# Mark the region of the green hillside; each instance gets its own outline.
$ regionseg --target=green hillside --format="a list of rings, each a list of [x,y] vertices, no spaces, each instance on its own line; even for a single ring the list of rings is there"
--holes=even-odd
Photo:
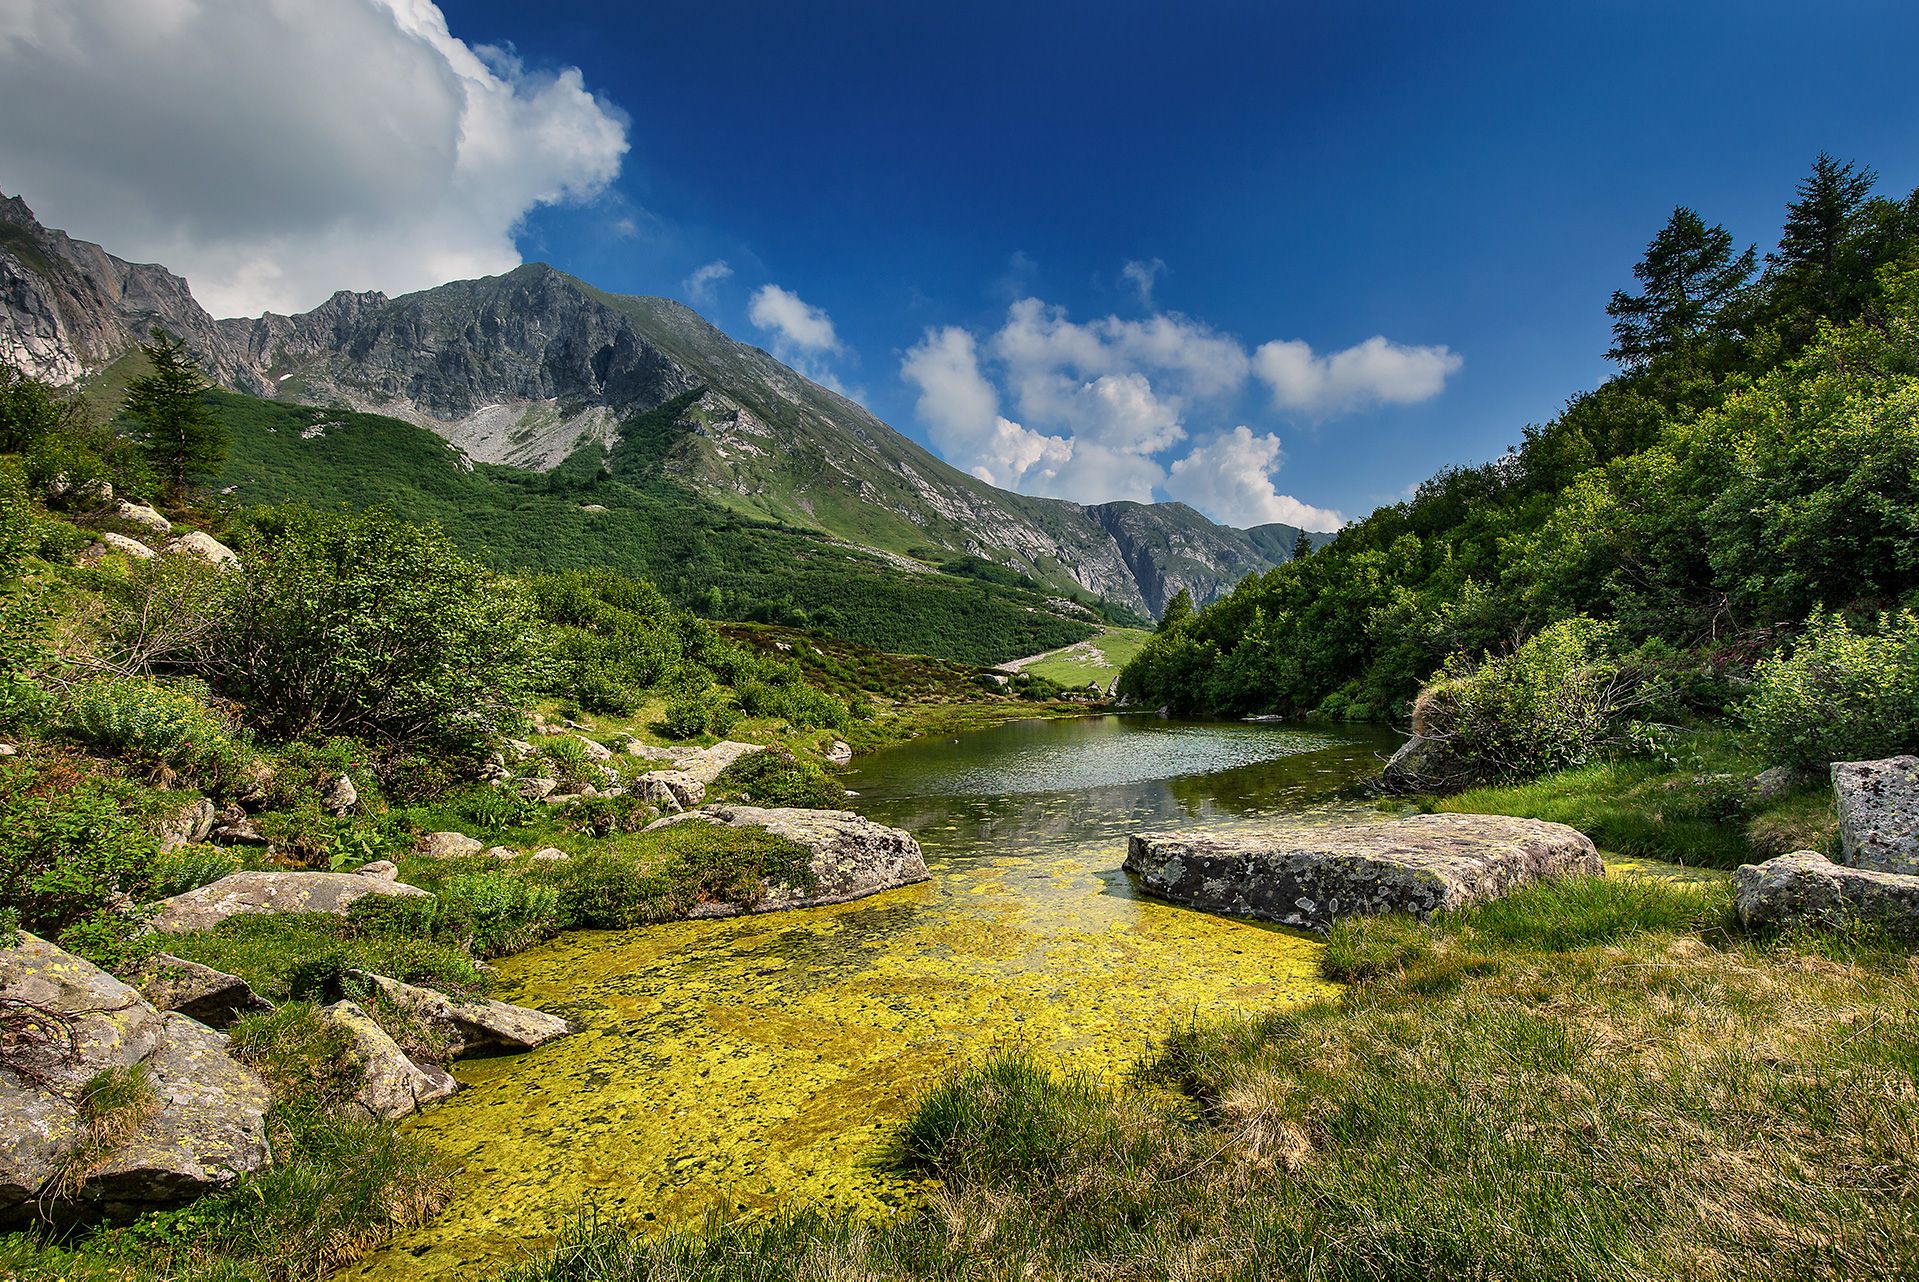
[[[470,466],[434,433],[388,417],[270,402],[233,393],[208,394],[232,440],[219,487],[233,505],[302,501],[317,507],[388,505],[411,520],[437,522],[465,550],[503,569],[537,572],[606,566],[653,581],[675,602],[711,618],[805,626],[878,649],[988,664],[1072,643],[1097,632],[1090,600],[1084,618],[1067,617],[1047,594],[1028,586],[940,572],[931,565],[919,572],[821,536],[715,506],[662,475],[657,463],[690,396],[630,421],[621,443],[603,463],[598,445],[585,448],[549,474],[488,465]]]

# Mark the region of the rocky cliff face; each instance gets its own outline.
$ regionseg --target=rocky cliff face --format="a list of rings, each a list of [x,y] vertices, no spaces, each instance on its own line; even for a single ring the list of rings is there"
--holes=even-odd
[[[662,470],[717,501],[891,553],[971,553],[1154,615],[1183,587],[1201,604],[1220,596],[1243,576],[1282,561],[1296,531],[1279,526],[1249,532],[1218,526],[1181,504],[1111,503],[1090,507],[1003,492],[951,467],[844,397],[807,380],[759,349],[735,342],[689,309],[669,300],[607,294],[541,263],[496,277],[456,282],[403,297],[341,292],[305,315],[215,321],[193,300],[185,282],[157,266],[135,265],[40,225],[18,199],[0,201],[0,360],[53,382],[76,382],[112,364],[158,324],[188,340],[220,383],[251,395],[388,414],[432,429],[475,460],[548,470],[581,449],[611,451],[627,421],[697,389],[702,393],[678,418],[656,461]]]

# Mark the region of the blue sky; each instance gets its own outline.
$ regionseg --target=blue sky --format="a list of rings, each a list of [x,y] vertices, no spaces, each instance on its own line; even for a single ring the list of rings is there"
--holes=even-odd
[[[1877,167],[1883,192],[1902,194],[1917,182],[1919,6],[1907,4],[1042,4],[610,5],[573,1],[439,0],[447,31],[527,97],[561,81],[624,130],[625,147],[525,181],[511,248],[614,290],[685,297],[721,326],[848,390],[893,425],[1003,484],[1078,497],[1183,496],[1230,522],[1317,508],[1356,518],[1447,464],[1485,460],[1607,373],[1605,301],[1674,204],[1688,203],[1765,249],[1794,183],[1821,148]],[[731,270],[690,299],[692,273],[719,261]],[[338,0],[420,11],[426,0]],[[91,212],[52,178],[54,204]]]

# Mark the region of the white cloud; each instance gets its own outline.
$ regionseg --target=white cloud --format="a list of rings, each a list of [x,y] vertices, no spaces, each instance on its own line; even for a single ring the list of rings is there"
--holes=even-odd
[[[1149,260],[1131,260],[1125,263],[1121,272],[1122,278],[1133,285],[1139,296],[1141,303],[1147,306],[1153,306],[1153,294],[1157,278],[1166,272],[1166,265],[1164,261],[1156,257]]]
[[[710,303],[714,298],[717,284],[735,275],[734,271],[725,260],[715,260],[699,267],[687,277],[682,286],[689,298],[699,303]]]
[[[902,363],[902,375],[921,390],[916,409],[942,456],[990,483],[1008,488],[1052,484],[1060,468],[1072,458],[1072,445],[1062,437],[1034,433],[1000,415],[998,393],[980,370],[974,337],[958,326],[926,331],[921,342],[908,351]]]
[[[774,335],[776,351],[784,346],[810,353],[829,353],[841,348],[832,321],[824,310],[807,303],[796,294],[770,282],[756,290],[749,303],[749,319],[758,327]]]
[[[516,267],[515,227],[535,206],[593,199],[616,177],[628,145],[625,117],[589,92],[575,67],[549,72],[526,68],[510,51],[463,43],[430,0],[17,0],[0,6],[0,117],[33,125],[0,132],[0,171],[44,220],[128,257],[159,261],[187,276],[198,298],[218,315],[303,310],[340,288],[402,292]]]
[[[1254,353],[1253,366],[1259,378],[1268,385],[1276,407],[1318,415],[1347,411],[1377,404],[1411,404],[1429,399],[1442,392],[1447,378],[1464,364],[1461,357],[1444,346],[1405,346],[1377,335],[1358,345],[1324,356],[1316,354],[1308,343],[1296,340],[1267,342]]]
[[[1256,435],[1248,426],[1241,425],[1201,443],[1171,465],[1164,489],[1174,498],[1200,509],[1225,524],[1242,527],[1278,522],[1314,531],[1336,530],[1345,522],[1339,513],[1300,502],[1291,496],[1277,493],[1271,477],[1285,461],[1280,440],[1270,433]]]

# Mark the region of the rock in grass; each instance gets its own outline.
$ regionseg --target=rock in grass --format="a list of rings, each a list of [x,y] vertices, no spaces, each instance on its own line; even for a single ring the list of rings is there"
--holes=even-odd
[[[419,842],[419,852],[427,858],[453,858],[479,854],[485,848],[483,843],[462,833],[451,831],[427,833]]]
[[[204,531],[193,531],[169,541],[162,549],[169,554],[196,556],[216,565],[223,566],[238,563],[237,554],[230,548]]]
[[[232,916],[268,913],[324,913],[343,916],[356,901],[369,895],[426,896],[425,890],[384,878],[350,873],[238,871],[200,888],[160,901],[150,924],[154,931],[173,934],[210,929]]]
[[[449,1051],[456,1056],[491,1051],[528,1051],[574,1031],[564,1019],[537,1010],[486,998],[457,999],[433,990],[357,969],[348,974],[448,1038]]]
[[[138,540],[112,532],[99,532],[97,536],[97,541],[88,552],[104,555],[108,551],[116,551],[137,560],[153,559],[156,554],[153,549]]]
[[[261,1079],[227,1054],[225,1037],[182,1014],[161,1011],[121,980],[33,935],[23,933],[20,944],[0,951],[0,999],[7,1003],[7,1042],[0,1068],[0,1225],[16,1225],[43,1213],[60,1222],[122,1217],[192,1199],[268,1162],[264,1116],[271,1100]],[[101,1072],[141,1066],[150,1097],[126,1137],[73,1170],[90,1128],[82,1104],[84,1090]]]
[[[838,765],[844,765],[851,762],[853,755],[851,746],[840,740],[834,740],[825,754],[825,759],[829,764]]]
[[[450,1096],[458,1090],[458,1083],[441,1067],[418,1064],[407,1057],[394,1040],[358,1004],[344,1000],[323,1008],[322,1013],[347,1032],[353,1041],[355,1054],[363,1066],[361,1084],[344,1110],[369,1120],[396,1120],[416,1112],[425,1105]]]
[[[1919,874],[1919,756],[1906,755],[1873,761],[1833,763],[1831,774],[1838,814],[1843,863],[1858,868],[1898,874]]]
[[[357,875],[390,881],[397,880],[398,868],[393,862],[386,860],[377,860],[362,865],[351,871]]]
[[[1784,854],[1758,865],[1743,865],[1736,873],[1736,910],[1741,922],[1750,927],[1804,928],[1864,925],[1904,939],[1919,939],[1919,876],[1838,865],[1812,850]]]
[[[156,827],[160,851],[167,851],[206,840],[212,831],[216,820],[216,808],[210,799],[202,797],[180,808],[176,813],[161,820]]]
[[[709,903],[693,910],[693,917],[733,916],[744,912],[764,912],[845,902],[899,886],[930,879],[918,842],[906,831],[877,824],[851,812],[716,804],[665,820],[661,824],[701,822],[736,828],[756,827],[811,849],[812,888],[769,884],[763,898],[755,904]]]
[[[159,1009],[178,1012],[210,1027],[223,1030],[243,1015],[271,1010],[273,1005],[257,995],[243,978],[161,952],[147,961],[139,978],[140,995]]]
[[[172,524],[168,519],[150,506],[121,499],[115,504],[115,513],[121,520],[138,525],[157,534],[164,535],[171,532]]]
[[[650,771],[632,780],[631,792],[642,800],[673,812],[699,805],[704,801],[707,789],[705,783],[687,772],[675,770]]]
[[[1318,929],[1346,917],[1404,911],[1422,917],[1489,901],[1541,879],[1602,873],[1602,862],[1590,839],[1568,826],[1536,820],[1472,814],[1431,814],[1395,820],[1278,827],[1196,834],[1137,834],[1131,837],[1124,866],[1154,895],[1199,908]]]

